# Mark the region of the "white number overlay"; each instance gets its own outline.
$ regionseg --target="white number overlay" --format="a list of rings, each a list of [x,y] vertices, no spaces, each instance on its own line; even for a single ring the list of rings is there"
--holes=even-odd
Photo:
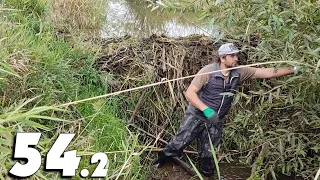
[[[97,153],[95,153],[91,158],[91,164],[98,162],[100,159],[100,162],[91,176],[92,177],[105,177],[107,173],[108,169],[108,158],[106,154],[101,152]],[[107,165],[107,167],[105,170],[105,166]]]
[[[41,165],[41,156],[38,150],[34,148],[28,146],[35,146],[38,144],[41,134],[42,133],[33,133],[29,132],[27,133],[18,133],[17,132],[13,159],[18,159],[27,160],[27,163],[23,164],[16,162],[9,172],[13,175],[20,177],[28,177],[32,175],[37,172]],[[56,170],[62,170],[62,176],[75,176],[76,169],[78,169],[81,157],[76,157],[76,150],[64,152],[67,147],[75,135],[76,134],[60,134],[55,142],[47,154],[46,160],[45,169]],[[108,159],[107,154],[100,152],[94,154],[91,158],[91,164],[99,162],[98,166],[96,168],[91,177],[106,177],[108,169],[109,163]]]
[[[67,147],[75,135],[76,134],[60,134],[59,136],[49,151],[47,155],[46,164],[46,169],[56,170],[61,169],[62,169],[62,176],[75,176],[75,170],[77,169],[80,162],[81,157],[77,157],[76,154],[76,150],[69,151],[65,152],[64,151]],[[64,154],[64,157],[61,157],[62,154]]]
[[[41,165],[41,156],[39,152],[35,149],[28,146],[34,145],[34,146],[38,144],[41,134],[42,133],[17,133],[16,138],[14,154],[14,159],[24,159],[26,158],[28,160],[26,164],[22,164],[18,162],[16,162],[9,172],[14,175],[20,177],[27,177],[32,175],[37,172]]]

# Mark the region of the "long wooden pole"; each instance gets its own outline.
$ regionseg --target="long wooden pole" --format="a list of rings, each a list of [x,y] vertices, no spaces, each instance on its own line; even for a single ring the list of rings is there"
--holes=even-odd
[[[255,66],[271,64],[287,63],[302,64],[306,66],[311,66],[308,64],[291,61],[270,61],[272,62],[255,63],[257,64],[244,65],[231,68],[229,68],[222,70],[218,70],[205,73],[192,75],[178,78],[169,80],[162,81],[154,83],[141,86],[124,90],[106,94],[89,98],[75,101],[63,104],[58,105],[55,107],[62,107],[83,102],[101,98],[116,95],[118,95],[122,93],[146,88],[162,84],[174,81],[181,80],[197,76],[210,74],[218,72],[236,69],[240,69],[241,68]]]

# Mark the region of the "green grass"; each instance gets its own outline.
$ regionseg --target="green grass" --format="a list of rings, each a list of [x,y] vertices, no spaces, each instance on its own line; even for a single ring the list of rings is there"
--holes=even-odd
[[[111,162],[109,167],[108,176],[111,177],[116,176],[121,169],[119,168],[128,160],[128,165],[131,165],[125,169],[126,176],[131,177],[130,173],[139,171],[140,167],[138,157],[132,158],[134,159],[129,159],[129,153],[135,153],[136,148],[133,142],[136,141],[136,136],[132,135],[130,131],[126,127],[124,123],[121,119],[117,118],[118,114],[119,104],[117,97],[113,97],[106,99],[100,99],[92,101],[89,103],[85,103],[77,105],[77,109],[81,111],[86,120],[85,127],[83,134],[81,137],[86,134],[91,135],[93,149],[97,152],[103,152],[107,153],[110,161]],[[104,93],[104,88],[100,88],[90,85],[84,87],[79,90],[79,97],[83,98],[87,98],[95,96]],[[139,173],[137,177],[143,176],[143,173]],[[85,167],[89,164],[81,164]],[[136,169],[135,171],[131,171],[130,169]],[[95,167],[91,166],[92,171]]]
[[[87,37],[84,33],[87,27],[98,28],[102,14],[97,13],[103,9],[102,1],[91,3],[91,1],[63,1],[70,11],[62,13],[57,13],[55,4],[41,0],[6,0],[4,6],[0,7],[0,57],[1,61],[0,68],[0,117],[1,121],[0,126],[0,155],[3,160],[0,164],[0,179],[6,179],[7,173],[14,163],[11,158],[14,135],[19,131],[42,132],[43,134],[38,146],[43,158],[59,134],[63,132],[75,133],[76,135],[68,149],[77,150],[82,159],[75,179],[79,177],[80,170],[85,167],[92,173],[97,164],[90,165],[89,161],[91,156],[96,152],[104,152],[108,154],[110,164],[109,167],[108,176],[120,176],[120,178],[142,177],[144,173],[139,173],[139,157],[134,154],[138,150],[135,144],[137,136],[131,133],[119,117],[118,110],[119,98],[101,99],[59,109],[54,108],[56,105],[101,94],[108,92],[107,85],[102,81],[100,76],[93,66],[95,59],[99,53],[99,47],[90,42],[83,40]],[[42,167],[32,178],[59,179],[59,174],[44,172]],[[85,8],[86,13],[91,15],[85,19],[86,24],[75,24],[81,21],[71,21],[79,12],[83,12],[80,8]],[[61,27],[80,28],[69,34],[62,34],[57,31]],[[68,3],[80,3],[79,6],[72,4],[80,9],[72,9]],[[128,164],[121,171],[124,163]],[[62,20],[68,18],[69,22]],[[74,14],[71,18],[67,16]]]

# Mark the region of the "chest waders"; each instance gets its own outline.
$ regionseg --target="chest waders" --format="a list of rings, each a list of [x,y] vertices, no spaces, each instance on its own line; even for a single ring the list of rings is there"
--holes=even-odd
[[[230,74],[229,82],[226,82],[224,77],[221,72],[210,74],[208,82],[199,90],[198,95],[201,101],[209,107],[213,109],[218,113],[220,121],[215,125],[207,123],[207,119],[202,112],[189,103],[189,105],[185,112],[183,120],[178,130],[177,134],[168,144],[158,159],[159,165],[164,164],[166,158],[176,156],[180,156],[184,148],[190,144],[193,140],[197,139],[198,143],[197,147],[200,158],[199,170],[203,175],[208,176],[213,175],[215,167],[212,153],[211,152],[210,144],[208,135],[210,136],[213,146],[216,147],[221,143],[223,128],[225,121],[224,117],[227,114],[232,102],[233,98],[230,94],[231,93],[235,94],[235,92],[238,87],[240,74],[239,74],[238,70],[232,70]],[[217,62],[209,66],[213,71],[220,70],[220,66]]]

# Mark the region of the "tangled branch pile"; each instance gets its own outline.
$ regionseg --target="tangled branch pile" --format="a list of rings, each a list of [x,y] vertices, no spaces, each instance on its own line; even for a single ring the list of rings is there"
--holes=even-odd
[[[278,171],[287,174],[294,172],[305,177],[310,177],[320,164],[319,153],[320,111],[309,105],[315,103],[313,98],[300,99],[308,96],[301,89],[308,90],[315,98],[320,96],[319,91],[311,89],[318,83],[310,84],[302,78],[297,82],[300,77],[271,80],[251,81],[242,86],[235,98],[234,105],[229,115],[224,134],[224,141],[220,151],[224,152],[226,160],[232,160],[233,157],[238,157],[246,163],[251,165],[258,160],[263,162],[262,168],[265,175]],[[172,79],[195,74],[204,66],[215,61],[215,51],[220,44],[216,43],[210,38],[202,36],[192,36],[184,38],[172,38],[152,36],[144,39],[138,40],[127,37],[120,39],[109,39],[104,42],[104,55],[97,60],[97,66],[103,74],[112,92],[131,88],[168,79]],[[183,94],[192,79],[185,79],[137,91],[132,91],[122,96],[120,104],[128,122],[156,137],[160,134],[163,139],[168,140],[175,134],[183,115],[184,110],[188,104]],[[141,140],[144,144],[153,144],[155,139],[144,135]],[[248,53],[242,53],[239,58],[241,65],[248,61]],[[241,46],[245,45],[254,50],[250,43],[237,45]]]
[[[213,40],[208,37],[200,36],[191,36],[187,38],[179,38],[173,39],[165,37],[152,36],[138,41],[130,39],[120,40],[110,40],[105,45],[105,55],[99,58],[97,65],[101,71],[109,73],[107,80],[112,92],[131,88],[150,83],[157,82],[167,79],[174,79],[196,74],[202,67],[214,61],[215,57],[215,50],[219,46]],[[132,107],[137,111],[127,114],[128,119],[143,129],[156,136],[170,125],[172,129],[165,134],[176,130],[176,120],[181,119],[184,110],[188,104],[183,94],[192,79],[185,79],[183,80],[175,81],[150,88],[144,91],[133,92],[121,102],[123,107]],[[242,55],[240,59],[244,59],[244,55]]]

